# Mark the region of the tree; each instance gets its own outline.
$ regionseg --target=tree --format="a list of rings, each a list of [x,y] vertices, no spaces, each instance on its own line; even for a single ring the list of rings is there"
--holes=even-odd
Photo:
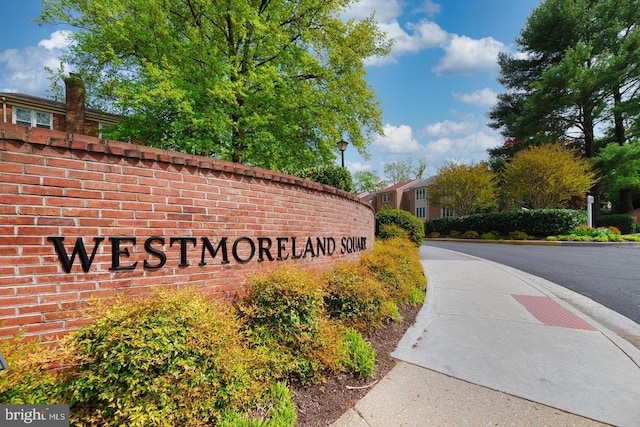
[[[376,192],[381,190],[389,184],[387,182],[381,179],[376,170],[363,170],[357,172],[353,175],[355,191],[358,193],[363,192]]]
[[[621,213],[626,213],[634,209],[633,202],[633,194],[640,192],[640,142],[633,142],[620,145],[614,142],[601,149],[595,159],[602,180],[601,185],[606,200],[618,201],[617,211]]]
[[[443,207],[450,209],[458,216],[468,215],[490,207],[497,203],[497,191],[495,175],[490,169],[486,161],[481,163],[469,165],[450,163],[440,168],[428,188],[428,199],[430,204],[438,204]]]
[[[573,196],[584,196],[597,181],[596,174],[592,168],[592,164],[573,150],[558,144],[547,144],[539,146],[532,146],[517,153],[505,166],[502,175],[502,189],[505,200],[509,200],[514,205],[520,205],[532,209],[555,208],[564,208]]]
[[[417,164],[413,164],[413,158],[409,158],[408,160],[391,162],[386,164],[384,168],[385,175],[388,177],[390,182],[397,183],[414,179],[422,179],[425,170],[427,166],[426,162],[422,159],[418,160]]]
[[[640,59],[640,35],[637,23],[640,19],[640,11],[637,0],[546,0],[533,10],[517,41],[521,51],[516,55],[500,54],[499,61],[501,71],[500,80],[507,91],[498,96],[499,101],[489,114],[492,128],[500,129],[505,138],[513,138],[521,143],[515,149],[503,147],[489,152],[500,160],[533,143],[552,143],[561,139],[570,141],[588,157],[593,157],[598,149],[595,130],[601,124],[620,144],[629,138],[628,130],[640,117],[637,95],[640,71],[637,66]]]
[[[382,132],[381,111],[372,89],[365,80],[364,59],[387,54],[389,45],[373,18],[344,22],[339,15],[353,0],[308,0],[275,2],[267,0],[92,0],[44,0],[40,22],[67,24],[78,29],[73,35],[74,43],[63,60],[72,66],[85,82],[92,106],[125,116],[111,132],[115,135],[127,135],[150,145],[280,170],[286,166],[300,169],[333,161],[337,154],[336,142],[344,136],[363,154],[372,134]]]

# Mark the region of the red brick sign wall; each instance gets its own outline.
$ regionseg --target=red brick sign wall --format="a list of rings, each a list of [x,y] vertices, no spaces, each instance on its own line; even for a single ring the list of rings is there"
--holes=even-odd
[[[357,259],[361,251],[369,250],[373,244],[374,216],[372,208],[346,192],[295,177],[238,164],[80,135],[0,123],[0,339],[11,337],[22,328],[25,334],[47,342],[88,321],[78,317],[79,309],[92,297],[104,298],[119,295],[145,295],[153,288],[177,289],[192,285],[203,288],[218,299],[232,299],[246,291],[246,277],[260,270],[266,270],[285,263],[292,263],[308,269],[324,269],[338,261]]]

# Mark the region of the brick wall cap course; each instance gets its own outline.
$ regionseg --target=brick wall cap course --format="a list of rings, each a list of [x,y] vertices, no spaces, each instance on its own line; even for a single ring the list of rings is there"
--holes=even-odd
[[[85,135],[68,134],[64,132],[39,128],[29,128],[25,126],[5,123],[0,123],[0,134],[5,139],[36,145],[51,145],[89,152],[102,153],[125,158],[152,160],[179,166],[187,165],[227,173],[245,176],[249,178],[265,178],[274,181],[320,191],[349,199],[369,207],[373,212],[373,207],[359,199],[357,196],[333,187],[290,175],[254,167],[211,158],[164,150],[153,147],[128,143],[119,141],[107,140]]]

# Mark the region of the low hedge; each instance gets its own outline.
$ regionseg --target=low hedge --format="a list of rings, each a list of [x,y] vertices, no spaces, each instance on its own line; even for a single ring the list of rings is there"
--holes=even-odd
[[[438,233],[442,235],[448,235],[454,230],[463,233],[469,230],[473,230],[481,234],[492,232],[497,232],[506,235],[516,230],[530,235],[539,236],[558,235],[563,234],[572,229],[587,222],[586,211],[581,211],[561,209],[542,209],[538,210],[528,210],[505,212],[495,212],[483,214],[476,214],[458,217],[432,219],[425,222],[425,234]]]
[[[608,227],[613,226],[619,229],[622,234],[632,234],[638,232],[639,227],[636,220],[634,216],[623,214],[610,214],[606,215],[601,215],[596,221],[596,227]]]

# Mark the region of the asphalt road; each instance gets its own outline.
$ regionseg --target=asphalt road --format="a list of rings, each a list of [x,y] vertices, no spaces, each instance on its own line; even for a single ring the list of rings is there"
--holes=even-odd
[[[508,244],[440,241],[429,240],[425,244],[464,253],[500,263],[543,278],[583,295],[619,313],[640,324],[640,245],[615,245],[611,244],[593,245],[565,245],[561,246],[513,245]]]

